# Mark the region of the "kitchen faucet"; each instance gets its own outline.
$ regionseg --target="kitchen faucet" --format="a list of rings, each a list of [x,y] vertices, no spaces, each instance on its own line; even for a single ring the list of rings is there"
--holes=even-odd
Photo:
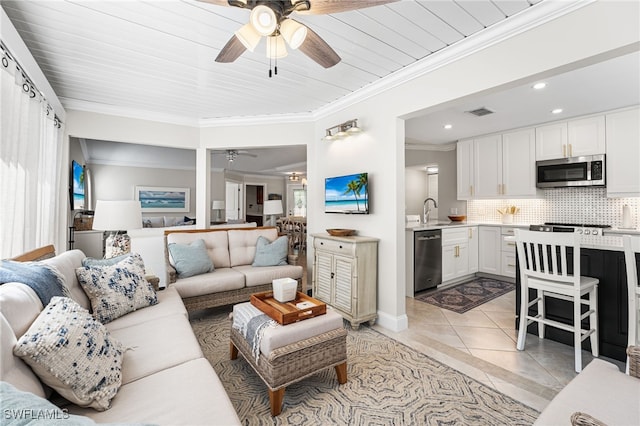
[[[437,208],[437,204],[436,200],[430,197],[426,199],[425,200],[423,204],[423,218],[425,225],[428,221],[431,210],[431,208],[428,208],[428,201],[433,201],[434,207],[435,208]]]

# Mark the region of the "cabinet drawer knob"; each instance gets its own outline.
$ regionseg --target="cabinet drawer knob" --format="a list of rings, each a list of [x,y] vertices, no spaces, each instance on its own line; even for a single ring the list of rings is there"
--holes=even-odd
[[[344,247],[341,245],[339,245],[339,248],[341,249]]]

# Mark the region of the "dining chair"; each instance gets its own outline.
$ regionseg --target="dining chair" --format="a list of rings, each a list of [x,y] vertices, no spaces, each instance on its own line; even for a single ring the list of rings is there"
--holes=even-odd
[[[640,306],[640,287],[638,287],[638,279],[636,259],[636,253],[640,252],[640,236],[634,236],[624,235],[623,240],[627,279],[628,311],[628,341],[627,346],[636,346],[640,344],[640,339],[638,336],[640,316],[639,312]],[[627,357],[626,369],[626,373],[629,374],[629,357]]]
[[[562,233],[530,231],[516,229],[515,234],[520,273],[521,285],[519,329],[517,343],[517,350],[524,350],[528,325],[535,322],[538,324],[538,337],[544,339],[545,325],[571,332],[574,337],[575,371],[579,373],[582,369],[582,341],[590,336],[591,350],[594,357],[599,356],[598,337],[597,290],[599,279],[580,275],[580,235],[576,233]],[[571,325],[547,318],[545,314],[545,300],[548,296],[573,302],[573,320]],[[572,258],[574,274],[568,274],[568,260]],[[582,329],[582,321],[588,317],[589,329]],[[529,301],[529,290],[535,290],[535,297]],[[533,305],[537,306],[537,312],[529,313]],[[581,305],[588,305],[584,313]],[[569,250],[573,250],[572,256]]]

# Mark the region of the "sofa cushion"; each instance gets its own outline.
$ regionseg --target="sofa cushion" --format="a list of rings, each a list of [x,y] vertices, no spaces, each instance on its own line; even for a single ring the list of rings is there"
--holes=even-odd
[[[0,384],[0,401],[2,401],[3,415],[2,426],[23,426],[39,424],[66,424],[75,426],[94,425],[94,421],[86,417],[70,415],[46,399],[29,392],[24,392],[3,381]],[[39,419],[37,415],[44,416]]]
[[[122,383],[126,384],[166,369],[203,356],[201,348],[185,315],[175,314],[168,316],[163,316],[154,320],[111,331],[112,336],[128,348],[124,355],[122,369]]]
[[[83,307],[90,310],[90,303],[89,299],[77,280],[76,273],[76,268],[82,265],[82,260],[86,257],[82,251],[78,250],[71,250],[59,254],[54,257],[42,261],[42,262],[54,267],[60,276],[62,276],[65,284],[70,293],[70,297]]]
[[[179,278],[185,278],[213,271],[214,266],[207,252],[205,243],[203,239],[197,239],[188,244],[184,244],[172,243],[167,246]]]
[[[560,391],[543,411],[534,424],[539,425],[546,425],[569,424],[569,420],[573,412],[583,412],[609,425],[640,425],[640,410],[638,406],[640,399],[640,379],[624,374],[614,364],[598,359],[593,359],[567,386]]]
[[[18,389],[29,392],[42,397],[46,396],[45,391],[40,381],[29,366],[21,359],[13,354],[13,350],[17,342],[16,336],[4,315],[0,314],[0,377],[2,381],[6,381],[17,387]]]
[[[157,292],[158,304],[129,313],[105,325],[108,330],[112,331],[150,321],[154,321],[164,316],[178,314],[188,318],[188,314],[180,296],[174,286],[170,286],[164,290]]]
[[[262,236],[259,236],[256,243],[256,252],[252,266],[257,267],[287,265],[288,243],[288,239],[286,235],[278,238],[272,242]]]
[[[212,261],[215,269],[230,267],[229,248],[229,243],[227,231],[223,230],[215,230],[207,232],[187,233],[175,232],[167,234],[167,245],[173,243],[184,244],[188,244],[197,239],[203,239],[209,256]],[[169,260],[171,265],[176,266],[170,255]]]
[[[207,360],[202,357],[162,371],[122,386],[115,398],[111,409],[103,412],[97,412],[90,409],[69,406],[69,413],[85,415],[98,422],[120,422],[125,421],[129,423],[141,422],[168,425],[241,425],[240,421],[220,380]]]
[[[104,326],[93,318],[88,311],[69,298],[54,297],[23,336],[19,338],[13,353],[20,357],[30,366],[42,381],[56,390],[66,399],[79,405],[92,407],[98,410],[106,410],[121,384],[122,376],[121,371],[124,348],[117,340],[113,338]]]
[[[25,333],[34,320],[38,317],[43,308],[43,306],[33,289],[22,283],[7,283],[0,286],[0,307],[2,314],[7,320],[15,335],[20,336]]]
[[[229,240],[229,254],[232,267],[242,265],[251,265],[255,259],[257,241],[259,236],[263,236],[270,241],[274,241],[278,236],[276,228],[257,228],[249,230],[237,230],[231,229],[227,231]]]
[[[245,278],[245,284],[247,287],[251,287],[259,285],[272,283],[273,279],[288,278],[296,279],[301,278],[303,274],[303,270],[302,266],[292,265],[274,266],[260,267],[260,268],[249,265],[237,266],[232,269],[243,274]]]
[[[88,267],[101,266],[110,266],[114,265],[127,258],[131,254],[127,253],[122,255],[117,256],[106,259],[99,259],[87,257],[82,260],[82,266]]]
[[[242,289],[245,285],[245,277],[242,273],[230,268],[218,268],[213,272],[177,280],[172,286],[175,287],[182,298],[192,297],[210,294],[229,290]]]
[[[136,254],[132,254],[116,264],[108,266],[81,267],[76,270],[79,281],[90,298],[94,316],[103,323],[107,323],[130,312],[157,304],[157,297],[152,285],[144,279],[144,265],[140,256]]]

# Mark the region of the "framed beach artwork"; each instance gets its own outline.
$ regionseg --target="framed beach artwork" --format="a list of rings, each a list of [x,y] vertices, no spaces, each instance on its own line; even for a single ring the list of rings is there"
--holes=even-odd
[[[141,202],[142,213],[161,212],[188,212],[190,205],[190,188],[166,187],[135,186],[135,199]]]

